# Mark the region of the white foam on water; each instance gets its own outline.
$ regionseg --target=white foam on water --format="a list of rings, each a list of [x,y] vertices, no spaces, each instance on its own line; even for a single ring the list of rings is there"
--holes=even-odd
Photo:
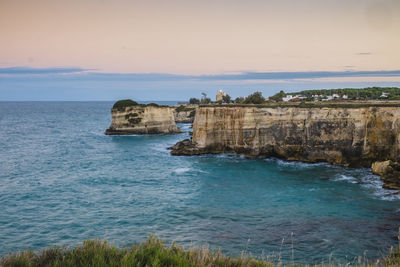
[[[154,145],[153,147],[152,145],[152,150],[159,151],[161,152],[170,151],[166,148],[170,146],[164,145]]]
[[[303,169],[309,168],[313,168],[322,166],[333,167],[335,167],[325,162],[311,163],[304,162],[298,161],[289,161],[273,158],[266,158],[265,161],[271,162],[275,162],[280,166],[299,168],[305,168]]]
[[[392,193],[386,193],[386,194],[382,196],[378,196],[383,200],[393,201],[396,200],[400,200],[400,195],[395,193],[397,192],[395,191]],[[384,191],[388,191],[390,190],[386,190]]]
[[[246,158],[243,156],[244,157],[238,156],[236,154],[228,153],[224,153],[222,154],[216,154],[215,157],[220,158]]]
[[[106,136],[108,136],[103,132],[105,131],[93,131],[89,132],[89,133],[96,136],[103,136],[101,137]]]
[[[389,190],[382,187],[383,183],[379,177],[379,176],[375,175],[371,173],[364,173],[357,181],[357,178],[353,177],[353,180],[349,178],[349,182],[354,183],[358,183],[362,187],[370,191],[371,191],[372,195],[380,199],[389,201],[398,200],[400,199],[400,195],[396,194],[397,190]],[[352,176],[341,175],[341,176],[346,178]],[[345,180],[347,179],[343,179],[341,180]],[[340,180],[342,179],[337,179]]]
[[[346,181],[354,184],[358,183],[357,179],[355,177],[342,174],[341,174],[337,176],[332,180],[337,181]]]
[[[179,123],[177,125],[183,132],[187,132],[192,130],[191,125],[192,124],[185,124],[187,123],[183,124]]]
[[[362,178],[362,184],[361,186],[370,190],[371,190],[373,195],[383,200],[389,200],[391,201],[400,199],[400,195],[398,194],[394,194],[398,191],[394,190],[383,189],[383,183],[379,177],[380,176],[378,176],[371,173],[370,174],[364,175]]]
[[[191,168],[176,168],[178,169],[174,169],[173,172],[177,174],[182,174],[188,172],[192,170]]]

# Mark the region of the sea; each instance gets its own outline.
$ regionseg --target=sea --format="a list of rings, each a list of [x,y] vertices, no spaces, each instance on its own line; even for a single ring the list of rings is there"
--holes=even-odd
[[[0,256],[28,249],[36,251],[53,246],[75,246],[87,239],[101,239],[120,247],[125,247],[141,242],[154,235],[170,244],[174,242],[186,248],[204,247],[233,256],[245,255],[280,263],[344,263],[373,262],[387,255],[391,248],[399,245],[400,207],[400,196],[389,190],[383,189],[379,177],[372,174],[370,169],[342,167],[323,163],[313,164],[285,161],[273,158],[263,159],[249,159],[231,154],[192,156],[172,156],[167,148],[188,137],[191,124],[179,124],[184,133],[171,135],[148,135],[108,136],[103,133],[110,126],[112,102],[0,102]]]

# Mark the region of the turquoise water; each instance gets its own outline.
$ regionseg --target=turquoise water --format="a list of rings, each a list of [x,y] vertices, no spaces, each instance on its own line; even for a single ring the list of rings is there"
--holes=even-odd
[[[1,102],[0,110],[0,255],[29,248],[36,250],[52,245],[75,245],[87,238],[105,239],[117,245],[123,246],[142,241],[151,233],[169,242],[175,241],[186,247],[207,245],[214,249],[220,248],[227,254],[238,255],[243,252],[277,261],[281,258],[288,262],[304,263],[336,261],[347,262],[357,261],[357,255],[373,260],[387,254],[389,247],[397,244],[397,236],[400,223],[400,199],[381,187],[381,181],[367,169],[344,168],[325,164],[308,164],[269,159],[250,160],[232,155],[208,155],[192,157],[172,157],[166,148],[188,136],[189,125],[180,125],[186,132],[178,135],[138,136],[106,136],[102,133],[109,126],[111,102]]]

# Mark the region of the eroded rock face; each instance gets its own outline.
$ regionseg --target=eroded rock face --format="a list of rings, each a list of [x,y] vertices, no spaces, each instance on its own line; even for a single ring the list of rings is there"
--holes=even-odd
[[[317,162],[321,161],[348,166],[369,166],[376,161],[391,160],[395,161],[399,157],[400,145],[400,108],[395,107],[321,108],[280,107],[272,108],[244,107],[227,106],[223,107],[213,106],[211,107],[200,107],[196,110],[196,114],[193,126],[193,135],[189,151],[185,151],[185,146],[177,146],[173,154],[192,154],[233,152],[251,157],[268,157],[273,156],[290,160],[297,160],[307,162]]]
[[[108,128],[105,133],[109,135],[134,134],[168,134],[179,133],[181,132],[180,128],[176,126],[173,114],[173,109],[169,107],[143,106],[130,106],[122,108],[114,108],[111,110],[112,120],[109,130]]]
[[[177,123],[193,123],[195,115],[195,111],[198,106],[199,105],[181,105],[177,107],[176,107],[173,112],[175,121]]]
[[[389,167],[390,169],[391,161],[389,160],[385,161],[379,161],[372,163],[372,164],[371,168],[373,173],[378,175],[382,175],[386,173],[388,169]]]
[[[173,112],[174,116],[174,119],[176,123],[193,123],[195,115],[195,110],[190,110],[192,111],[175,111]]]
[[[400,190],[400,163],[398,162],[394,162],[390,160],[386,160],[388,161],[378,162],[374,162],[372,165],[372,172],[380,176],[383,182],[383,187],[389,189],[393,189]]]

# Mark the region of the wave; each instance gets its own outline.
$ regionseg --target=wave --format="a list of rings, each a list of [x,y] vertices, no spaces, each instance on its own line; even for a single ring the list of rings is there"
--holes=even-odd
[[[177,124],[178,127],[183,131],[190,131],[191,129],[191,124]]]
[[[351,183],[355,184],[359,183],[357,179],[356,177],[355,179],[355,177],[342,174],[339,175],[334,178],[333,177],[333,181],[347,181]]]
[[[378,176],[367,172],[368,171],[361,172],[355,173],[359,175],[351,175],[341,174],[336,176],[331,180],[336,181],[343,181],[348,182],[354,184],[359,184],[359,185],[372,193],[373,196],[382,200],[392,201],[395,200],[400,200],[400,194],[396,194],[398,190],[392,190],[386,189],[382,187],[383,183]]]
[[[309,168],[321,167],[322,166],[326,167],[335,168],[336,166],[330,164],[325,162],[310,163],[298,161],[290,161],[274,158],[266,158],[265,161],[274,163],[278,165],[279,166],[287,167],[302,168],[306,169]]]
[[[176,168],[178,169],[174,169],[173,172],[177,174],[182,174],[188,172],[192,170],[191,168]]]

